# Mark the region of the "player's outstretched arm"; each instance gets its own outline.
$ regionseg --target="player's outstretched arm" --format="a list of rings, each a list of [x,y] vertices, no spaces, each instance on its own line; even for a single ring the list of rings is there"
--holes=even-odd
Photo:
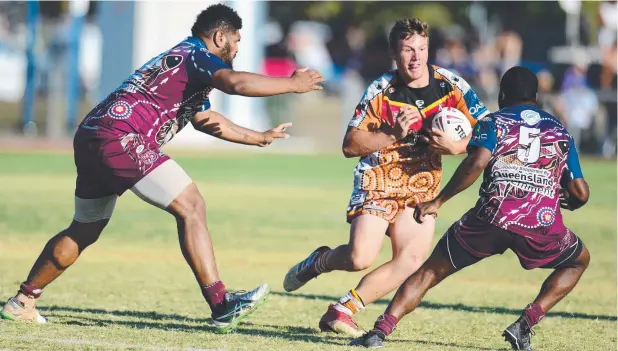
[[[441,205],[459,193],[465,190],[473,184],[481,174],[489,162],[491,157],[492,153],[489,149],[482,147],[471,147],[469,150],[468,156],[463,160],[447,184],[435,200]]]
[[[353,127],[349,127],[344,138],[342,148],[343,153],[347,158],[358,157],[364,157],[382,149],[407,136],[411,125],[417,122],[421,117],[418,111],[406,106],[400,112],[397,117],[397,122],[394,127],[383,130],[373,131],[368,131]]]
[[[252,97],[260,97],[277,95],[291,93],[302,93],[324,89],[318,84],[325,80],[318,71],[302,68],[295,71],[291,77],[282,78],[274,77],[270,77],[259,74],[235,71],[231,69],[221,69],[215,72],[212,77],[212,83],[215,88],[228,94]]]
[[[477,180],[491,159],[492,152],[488,149],[484,147],[478,147],[474,146],[469,148],[468,156],[463,160],[447,184],[440,193],[434,200],[416,205],[414,216],[415,220],[419,223],[423,223],[423,219],[427,215],[437,216],[439,208],[448,200],[469,187]]]
[[[223,140],[235,143],[264,147],[270,145],[275,139],[288,138],[288,134],[284,133],[286,129],[292,125],[292,123],[284,123],[265,132],[259,132],[236,125],[231,121],[222,115],[212,110],[209,110],[197,113],[192,122],[195,129]]]

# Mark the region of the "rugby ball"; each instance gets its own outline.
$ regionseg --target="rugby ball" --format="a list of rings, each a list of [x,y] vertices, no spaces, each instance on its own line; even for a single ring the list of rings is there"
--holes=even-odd
[[[472,131],[472,127],[467,117],[458,109],[450,107],[443,108],[433,116],[432,123],[432,128],[438,129],[444,132],[453,138],[454,141],[458,141],[465,138]]]

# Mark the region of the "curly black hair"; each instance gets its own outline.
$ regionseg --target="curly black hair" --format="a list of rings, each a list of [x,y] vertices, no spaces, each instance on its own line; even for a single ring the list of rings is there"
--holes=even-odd
[[[238,15],[234,9],[222,4],[216,4],[210,6],[204,10],[197,16],[196,20],[191,29],[192,35],[197,37],[201,35],[209,37],[213,35],[215,31],[221,31],[227,33],[237,31],[242,28],[242,20]]]

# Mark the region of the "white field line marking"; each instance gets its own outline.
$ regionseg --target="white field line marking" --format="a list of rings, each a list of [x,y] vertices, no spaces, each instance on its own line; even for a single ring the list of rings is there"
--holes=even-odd
[[[8,339],[29,341],[52,342],[62,344],[96,346],[117,348],[120,349],[138,349],[160,351],[226,351],[223,349],[205,349],[189,347],[154,346],[149,346],[132,344],[116,343],[83,339],[50,338],[46,338],[31,336],[21,336],[3,335],[2,339]]]

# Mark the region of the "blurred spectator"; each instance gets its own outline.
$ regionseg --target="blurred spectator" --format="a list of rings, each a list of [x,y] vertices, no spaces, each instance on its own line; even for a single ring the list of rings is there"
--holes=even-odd
[[[269,57],[264,60],[264,66],[262,72],[263,74],[274,77],[287,77],[291,76],[294,71],[297,67],[295,61],[290,58],[286,57]]]
[[[7,39],[8,38],[10,33],[9,32],[10,26],[9,21],[6,15],[1,13],[0,14],[0,45],[2,45],[3,41]]]
[[[606,1],[599,5],[597,14],[601,27],[598,34],[598,42],[601,50],[602,60],[602,67],[600,83],[601,88],[610,89],[616,76],[616,62],[617,58],[616,51],[616,47],[618,26],[617,1]]]
[[[558,118],[562,122],[564,126],[568,128],[568,122],[564,116],[564,109],[560,106],[561,102],[553,93],[554,83],[554,77],[548,70],[543,69],[537,73],[538,81],[538,90],[539,98],[538,96],[539,107]]]
[[[295,58],[299,65],[313,68],[319,71],[326,81],[325,84],[334,77],[333,63],[330,54],[327,49],[326,44],[331,38],[331,32],[330,27],[322,23],[306,21],[299,21],[292,24],[288,38],[288,48],[293,53]]]
[[[607,124],[606,133],[601,149],[602,154],[605,158],[610,159],[614,159],[617,152],[617,137],[618,132],[617,128],[616,105],[615,103],[612,103],[612,109],[607,109]]]
[[[365,87],[380,76],[389,69],[393,69],[393,61],[388,55],[388,42],[387,33],[376,31],[367,35],[365,46],[361,56],[361,65],[360,72],[363,79]]]
[[[575,51],[573,59],[573,65],[566,70],[561,89],[561,101],[562,115],[567,125],[569,131],[573,137],[577,147],[580,148],[583,139],[589,136],[590,132],[594,132],[593,123],[597,118],[599,113],[599,103],[597,95],[589,86],[587,78],[587,74],[589,63],[586,53],[582,51]],[[604,136],[596,136],[595,140],[602,140]]]
[[[99,85],[99,80],[101,72],[102,46],[102,35],[98,26],[92,20],[87,20],[84,24],[81,35],[80,42],[79,72],[85,92],[90,98],[92,103],[97,104],[96,91]]]
[[[297,65],[288,49],[283,41],[284,35],[281,27],[277,22],[271,21],[264,27],[264,38],[266,38],[266,56],[263,64],[262,73],[269,76],[278,77],[285,77],[290,76],[297,67]]]
[[[564,107],[564,118],[567,124],[567,128],[573,137],[577,148],[580,148],[583,138],[590,137],[589,132],[591,132],[592,124],[599,112],[599,101],[594,91],[584,86],[578,86],[566,90],[562,95],[562,104]],[[601,140],[596,138],[594,140]]]
[[[485,66],[479,69],[478,76],[469,84],[473,84],[476,80],[475,89],[487,107],[491,112],[498,110],[498,104],[497,104],[499,89],[499,77],[495,68],[489,66]]]
[[[362,56],[365,50],[366,42],[366,34],[365,30],[359,27],[350,27],[347,31],[346,36],[347,44],[350,50],[350,54],[349,58],[347,62],[347,67],[356,71],[360,72],[362,68]]]
[[[467,81],[473,80],[476,73],[472,62],[464,45],[465,34],[464,29],[457,25],[451,25],[443,31],[444,41],[444,47],[436,49],[436,64],[450,70],[459,75]]]
[[[500,75],[504,74],[508,69],[519,64],[521,61],[521,57],[523,49],[523,40],[519,34],[511,30],[505,30],[497,36],[496,43],[497,49],[501,63],[501,68]]]
[[[617,38],[618,22],[617,5],[617,1],[605,1],[599,5],[597,13],[601,26],[598,35],[598,40],[599,46],[603,49],[610,48],[615,45]]]
[[[498,109],[497,100],[499,88],[499,61],[497,49],[495,43],[495,39],[491,39],[485,42],[478,43],[472,52],[473,63],[476,71],[476,76],[468,81],[475,89],[490,111],[495,111]]]
[[[587,75],[589,66],[589,60],[585,52],[579,50],[574,52],[573,62],[572,66],[567,69],[564,75],[562,84],[561,91],[564,92],[572,88],[585,87],[589,86]]]
[[[366,87],[365,82],[361,74],[363,66],[363,56],[366,51],[366,31],[359,27],[351,26],[346,33],[346,38],[347,44],[350,50],[346,69],[341,78],[340,90],[341,102],[341,119],[340,123],[341,137],[345,134],[351,116],[362,96]]]
[[[617,73],[617,50],[616,41],[612,46],[601,50],[602,55],[601,62],[602,66],[600,84],[601,88],[606,89],[611,89],[615,85],[615,81]]]
[[[617,34],[618,26],[617,1],[605,1],[599,5],[597,13],[601,28],[598,34],[598,42],[601,52],[601,61],[600,84],[601,89],[616,89],[617,59]],[[616,154],[617,122],[616,100],[611,100],[604,103],[607,117],[607,133],[604,139],[601,150],[604,157],[611,158]]]

